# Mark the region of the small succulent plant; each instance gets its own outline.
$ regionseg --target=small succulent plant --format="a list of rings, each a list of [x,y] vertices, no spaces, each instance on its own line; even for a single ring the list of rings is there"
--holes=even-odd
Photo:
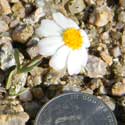
[[[28,90],[30,88],[26,88],[24,87],[25,85],[28,73],[30,71],[36,66],[38,66],[41,62],[42,57],[40,56],[38,56],[29,61],[28,63],[24,64],[20,64],[19,55],[19,50],[16,49],[14,53],[15,61],[16,61],[16,65],[15,69],[11,71],[8,77],[6,85],[6,89],[9,91],[9,95],[12,96],[17,96]]]

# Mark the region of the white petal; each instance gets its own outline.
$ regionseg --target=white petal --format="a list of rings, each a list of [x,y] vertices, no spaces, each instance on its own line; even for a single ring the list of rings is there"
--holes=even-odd
[[[87,48],[90,47],[90,42],[87,34],[84,30],[80,30],[82,36],[84,41],[83,43],[83,47]]]
[[[39,48],[39,53],[42,55],[46,57],[49,56],[53,55],[57,50],[57,49],[63,45],[64,44],[62,38],[60,37],[47,37],[49,38],[45,38],[41,40],[38,44]]]
[[[60,26],[65,29],[70,28],[74,28],[79,29],[79,26],[72,20],[66,17],[60,13],[58,12],[59,13],[54,13],[53,16],[55,22]]]
[[[62,32],[62,28],[57,25],[54,21],[46,19],[42,20],[39,28],[37,29],[36,30],[36,34],[41,37],[42,37],[45,36],[43,37],[53,36],[57,36],[61,34]]]
[[[67,46],[63,45],[65,46],[63,46],[60,48],[58,50],[55,54],[51,59],[49,63],[51,67],[52,67],[56,70],[60,70],[64,68],[66,66],[67,58],[69,54],[70,50]]]
[[[67,66],[68,68],[68,72],[70,75],[77,74],[80,72],[82,65],[81,51],[82,50],[76,50],[78,51],[73,51],[69,54]]]
[[[83,67],[85,67],[87,63],[88,59],[88,53],[87,49],[83,48],[82,47],[81,52],[82,64]]]

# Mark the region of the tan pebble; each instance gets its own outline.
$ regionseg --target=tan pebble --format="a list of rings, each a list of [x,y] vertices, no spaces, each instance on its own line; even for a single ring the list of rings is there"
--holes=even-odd
[[[12,37],[14,41],[22,43],[26,43],[27,41],[32,35],[34,31],[32,26],[30,25],[25,26],[27,25],[21,25],[17,27],[16,27],[12,34]]]
[[[101,85],[100,86],[97,91],[98,91],[98,94],[106,95],[107,93],[107,91],[103,84]]]
[[[124,23],[125,23],[125,11],[121,11],[118,16],[119,23],[120,21]]]
[[[112,62],[112,57],[110,55],[103,51],[104,52],[100,52],[102,53],[100,54],[102,58],[108,65],[112,65],[113,61]]]
[[[11,82],[12,85],[11,86],[9,89],[9,94],[12,95],[16,94],[20,92],[25,85],[26,84],[27,76],[29,74],[25,73],[17,73],[16,70],[14,70],[11,72],[12,74],[11,78],[9,82]],[[13,98],[16,96],[11,96]],[[14,93],[15,94],[13,94],[13,93]]]
[[[1,114],[0,117],[0,125],[12,125],[16,124],[21,125],[25,125],[26,123],[29,119],[29,115],[25,112],[16,112],[18,113],[14,112],[16,113],[13,113],[9,114],[11,113]]]
[[[123,107],[125,107],[125,96],[121,96],[123,97],[119,98],[117,103]]]
[[[39,53],[39,47],[37,46],[33,46],[29,48],[27,48],[27,52],[30,56],[32,58],[36,57]]]
[[[50,70],[44,78],[45,78],[44,84],[47,85],[59,85],[60,83],[60,78],[62,78],[65,74],[65,70],[64,69],[59,71],[55,71],[54,69],[50,69]]]
[[[27,92],[22,93],[19,97],[19,99],[23,102],[27,102],[32,100],[32,94],[30,90],[25,91]]]
[[[0,15],[4,15],[2,14],[6,15],[11,13],[11,9],[9,4],[8,1],[9,0],[0,0]]]
[[[6,103],[7,104],[15,105],[19,105],[20,104],[19,100],[15,100],[15,99],[10,102],[9,99],[8,99]],[[4,99],[4,101],[5,101],[5,100]]]
[[[119,2],[120,6],[125,8],[125,0],[119,0]]]
[[[25,112],[20,112],[18,116],[16,117],[19,118],[21,119],[19,120],[25,120],[22,122],[27,122],[29,118],[29,115]]]
[[[17,19],[16,19],[11,22],[10,23],[10,27],[13,28],[19,24],[19,20]]]
[[[119,83],[114,84],[112,88],[112,95],[117,96],[121,96],[125,94],[125,84],[124,84],[120,82],[117,82]]]
[[[36,3],[37,8],[41,8],[44,7],[45,3],[45,1],[43,0],[35,0],[35,5]],[[57,4],[59,4],[55,1],[57,0],[53,1]]]
[[[15,3],[12,8],[12,12],[13,11],[15,16],[21,18],[25,17],[25,9],[22,4],[21,2],[17,2],[19,3]]]
[[[118,57],[121,56],[121,50],[119,46],[117,46],[112,49],[112,53],[114,57]]]
[[[8,25],[5,21],[1,20],[0,21],[0,33],[5,32],[9,29]]]
[[[107,7],[103,6],[105,7],[100,7],[96,9],[96,18],[95,25],[99,27],[105,26],[108,22],[112,20],[112,16],[111,9]]]
[[[93,90],[93,91],[98,88],[99,88],[102,83],[103,82],[99,79],[95,79],[91,80],[91,81],[89,85],[89,88]]]
[[[93,78],[99,78],[103,77],[103,74],[104,76],[107,72],[106,68],[107,66],[107,64],[99,58],[95,56],[89,55],[88,62],[86,66],[86,72],[85,72],[88,77]]]
[[[70,1],[68,5],[69,9],[69,11],[73,14],[79,13],[85,8],[85,4],[84,4],[83,0],[73,0],[71,1]]]
[[[14,52],[13,49],[11,42],[11,39],[8,37],[4,37],[0,38],[0,50],[3,50],[1,51],[0,52],[0,68],[3,70],[10,68],[10,67],[15,65],[14,53],[12,52]]]
[[[109,32],[103,32],[105,33],[101,34],[101,38],[104,40],[108,40],[109,38]]]
[[[101,52],[101,51],[106,49],[107,48],[106,44],[100,43],[99,42],[99,47],[98,45],[97,50]]]
[[[43,8],[37,8],[35,12],[34,13],[34,19],[36,22],[39,21],[40,18],[46,15],[45,14],[45,13]]]
[[[38,87],[32,89],[33,97],[37,99],[41,99],[45,96],[42,88]]]
[[[95,84],[97,83],[91,83],[93,84],[89,85],[89,88],[93,90],[97,89],[98,87],[99,86]]]
[[[36,86],[41,84],[42,82],[42,76],[46,71],[46,69],[44,68],[39,67],[35,67],[35,69],[34,67],[32,71],[30,71],[30,75],[28,76],[27,81],[28,86]]]
[[[18,104],[18,105],[13,106],[13,110],[16,112],[23,112],[24,110],[22,106],[23,105]]]

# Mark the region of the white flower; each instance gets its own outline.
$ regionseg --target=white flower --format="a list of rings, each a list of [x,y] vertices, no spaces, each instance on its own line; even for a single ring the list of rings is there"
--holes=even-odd
[[[77,74],[81,71],[82,68],[86,66],[88,58],[88,53],[87,49],[90,45],[89,39],[85,31],[79,28],[79,26],[72,20],[64,16],[60,13],[59,12],[53,14],[53,20],[46,19],[42,20],[40,27],[36,30],[36,34],[40,36],[40,37],[44,37],[38,44],[38,45],[40,49],[40,54],[44,56],[45,57],[52,56],[50,60],[49,65],[53,68],[58,71],[64,69],[65,67],[68,71],[68,72],[70,75]]]

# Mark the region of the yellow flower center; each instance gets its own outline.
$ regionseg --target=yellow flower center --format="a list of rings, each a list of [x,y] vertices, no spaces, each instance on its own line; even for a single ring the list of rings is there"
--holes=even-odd
[[[63,37],[64,41],[65,45],[66,45],[70,48],[74,50],[80,49],[82,47],[83,41],[83,37],[81,35],[80,31],[76,29],[72,28],[69,29],[68,28],[65,32],[64,30]]]

